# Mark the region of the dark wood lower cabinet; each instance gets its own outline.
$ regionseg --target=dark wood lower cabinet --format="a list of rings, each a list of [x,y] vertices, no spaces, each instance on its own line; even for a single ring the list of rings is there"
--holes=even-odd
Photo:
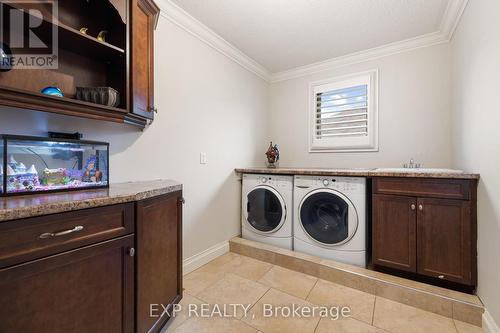
[[[179,302],[182,296],[182,190],[134,202],[4,222],[0,225],[0,269],[0,333],[22,333],[26,332],[49,333],[132,333],[159,332],[169,319],[168,315],[161,316],[163,307]],[[150,317],[151,304],[161,310]],[[48,233],[52,237],[39,237]]]
[[[459,283],[470,284],[472,279],[471,224],[471,210],[469,201],[428,198],[422,198],[417,200],[419,209],[417,222],[418,244],[417,248],[418,268],[418,273],[425,275]]]
[[[411,197],[387,195],[373,195],[373,253],[372,255],[374,264],[380,265],[410,272],[416,272],[416,199]]]
[[[134,328],[134,293],[134,258],[128,255],[134,243],[133,235],[120,238],[7,268],[0,270],[0,332],[5,333],[31,332],[44,333],[76,333],[133,332]]]
[[[454,287],[464,286],[468,291],[477,285],[477,251],[476,190],[477,180],[459,180],[433,179],[429,180],[409,179],[390,179],[382,178],[373,180],[372,258],[375,268],[387,268],[410,273],[427,281]]]
[[[136,320],[137,332],[141,333],[151,331],[158,332],[169,318],[167,313],[154,313],[155,316],[151,316],[151,304],[157,308],[162,309],[170,304],[177,303],[182,296],[182,227],[180,218],[182,214],[182,194],[178,192],[138,202],[136,207],[137,221],[136,237],[137,253],[137,267]]]

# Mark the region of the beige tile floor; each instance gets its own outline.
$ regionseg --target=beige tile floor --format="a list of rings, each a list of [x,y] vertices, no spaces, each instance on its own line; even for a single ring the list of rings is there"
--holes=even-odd
[[[353,289],[244,256],[229,252],[184,277],[184,297],[181,303],[183,310],[168,322],[165,333],[223,333],[227,332],[300,333],[327,333],[332,332],[359,333],[382,332],[405,333],[478,333],[483,331],[478,327]],[[266,303],[275,306],[289,306],[293,304],[304,307],[323,306],[349,307],[351,313],[348,317],[335,320],[317,315],[304,318],[263,317],[263,308]],[[250,307],[246,316],[244,310],[240,308],[233,312],[231,307],[226,314],[228,318],[219,316],[204,318],[189,314],[189,304],[201,314],[200,305],[206,303],[211,310],[217,307],[221,310],[224,304],[244,304]]]

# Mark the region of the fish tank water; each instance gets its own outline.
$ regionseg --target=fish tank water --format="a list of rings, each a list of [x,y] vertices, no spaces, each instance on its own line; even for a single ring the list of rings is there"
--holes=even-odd
[[[1,195],[34,193],[51,191],[72,190],[104,187],[108,187],[109,173],[109,143],[80,140],[64,139],[7,135],[0,135],[0,156],[2,163],[0,167]]]

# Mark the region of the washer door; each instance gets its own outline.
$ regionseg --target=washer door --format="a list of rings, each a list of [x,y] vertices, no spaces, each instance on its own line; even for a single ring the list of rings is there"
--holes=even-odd
[[[336,191],[328,189],[321,189],[310,192],[306,195],[299,206],[299,215],[300,223],[305,233],[314,241],[324,246],[329,247],[340,245],[349,241],[354,235],[356,231],[358,223],[358,217],[355,209],[350,200],[342,194]]]
[[[277,231],[284,223],[286,215],[286,209],[284,201],[278,192],[272,188],[267,186],[257,186],[246,194],[246,202],[245,219],[249,226],[257,232],[265,234]]]

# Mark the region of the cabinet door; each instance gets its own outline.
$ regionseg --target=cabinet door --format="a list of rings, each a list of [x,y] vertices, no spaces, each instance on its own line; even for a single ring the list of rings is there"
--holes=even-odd
[[[182,229],[181,220],[182,214],[181,191],[137,202],[137,219],[136,223],[137,251],[136,259],[137,271],[137,278],[136,285],[137,291],[136,316],[137,333],[151,332],[158,332],[168,319],[167,314],[157,317],[150,316],[150,304],[156,304],[158,308],[180,301],[182,294]]]
[[[128,253],[133,244],[133,235],[124,237],[18,265],[0,270],[0,332],[77,333],[133,332],[134,322],[133,306],[134,276],[134,260]]]
[[[471,209],[469,201],[426,198],[418,199],[418,214],[417,221],[418,243],[418,273],[421,274],[464,284],[471,284],[472,280],[471,261],[472,257],[471,252]]]
[[[416,198],[410,197],[390,195],[381,195],[375,194],[373,197],[373,263],[377,265],[388,267],[411,272],[416,272]]]
[[[131,112],[136,115],[150,119],[154,119],[154,30],[156,25],[159,9],[152,0],[131,0],[132,12],[131,65],[131,89],[132,91]]]

